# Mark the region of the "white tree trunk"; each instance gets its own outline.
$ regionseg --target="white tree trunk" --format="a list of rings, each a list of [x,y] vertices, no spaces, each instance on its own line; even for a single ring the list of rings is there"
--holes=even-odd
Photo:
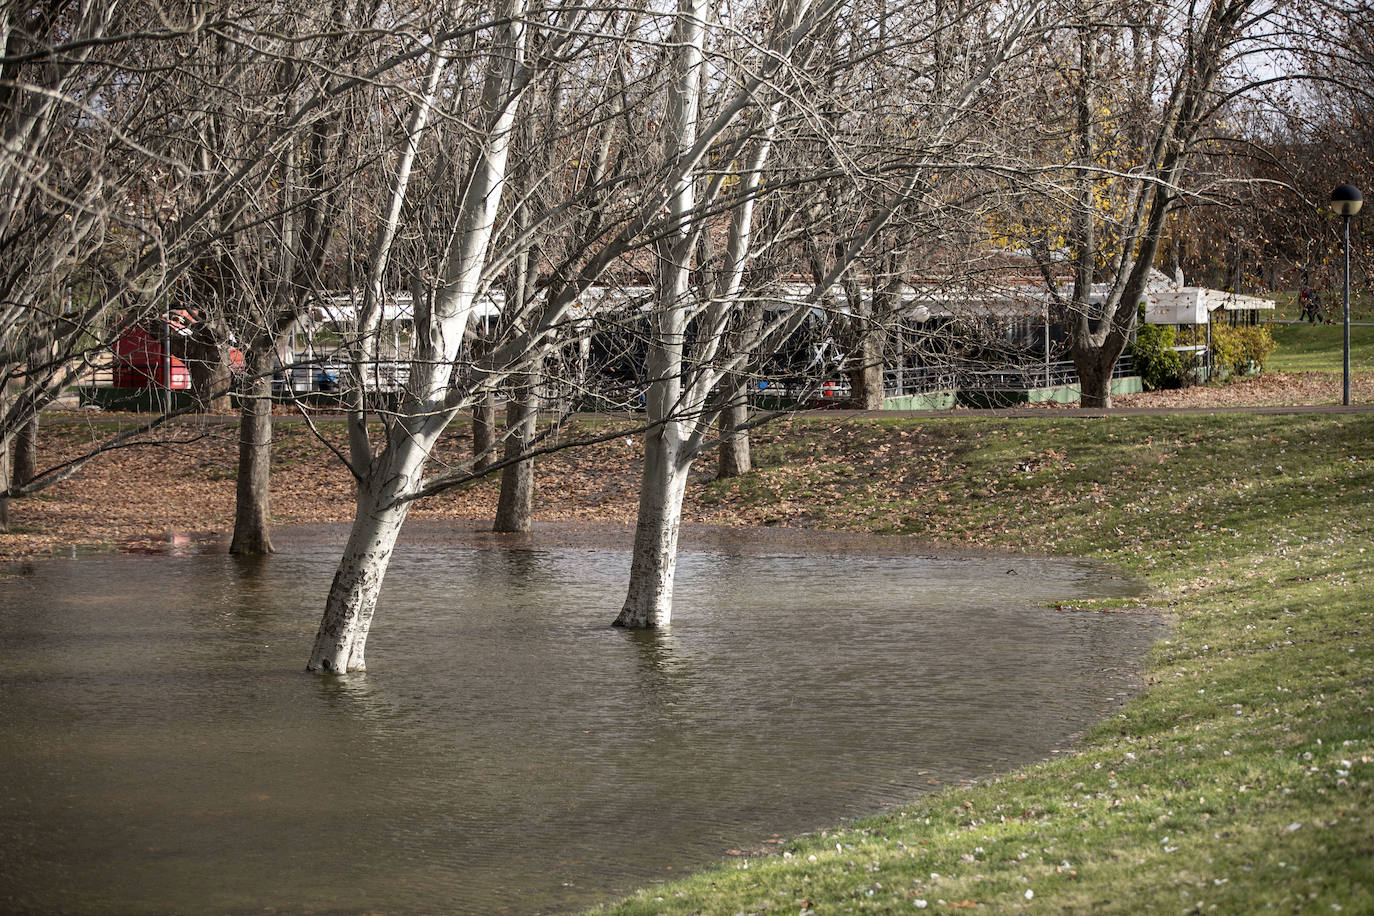
[[[686,423],[683,417],[683,354],[691,289],[691,262],[697,228],[693,212],[696,206],[695,175],[688,170],[671,186],[669,199],[670,229],[658,246],[659,259],[657,303],[647,361],[649,384],[646,394],[646,411],[653,428],[645,435],[645,458],[631,571],[626,601],[614,625],[638,628],[665,626],[670,618],[678,532],[681,518],[681,505],[691,458],[684,446]],[[696,143],[704,52],[705,0],[680,0],[673,35],[676,56],[674,82],[669,89],[667,153],[671,160],[687,156]]]
[[[650,432],[645,439],[645,458],[628,593],[623,608],[613,625],[632,628],[655,628],[668,626],[671,618],[673,590],[682,507],[691,461],[684,451],[679,423],[672,422]]]
[[[380,504],[378,492],[360,487],[356,515],[348,543],[332,584],[307,670],[323,673],[345,673],[365,670],[365,649],[367,636],[385,575],[399,533],[408,511],[409,503]]]
[[[342,673],[365,670],[364,648],[380,590],[398,536],[414,496],[422,487],[425,462],[451,415],[438,411],[408,418],[392,427],[386,449],[373,461],[371,470],[358,484],[355,520],[326,602],[325,609],[307,670],[323,673]]]
[[[8,490],[11,484],[11,464],[10,453],[12,440],[4,436],[3,430],[0,430],[0,492]],[[0,533],[9,533],[9,509],[10,501],[8,497],[0,496]]]

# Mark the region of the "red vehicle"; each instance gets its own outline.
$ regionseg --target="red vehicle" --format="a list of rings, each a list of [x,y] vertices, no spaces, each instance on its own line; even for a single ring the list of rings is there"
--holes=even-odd
[[[136,326],[117,341],[114,348],[113,383],[115,387],[128,388],[190,389],[190,374],[184,362],[174,356],[165,356],[164,342],[143,328]],[[170,381],[167,373],[170,365]]]

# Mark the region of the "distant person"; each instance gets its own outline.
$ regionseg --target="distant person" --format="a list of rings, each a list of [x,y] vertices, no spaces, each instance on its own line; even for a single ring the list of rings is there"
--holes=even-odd
[[[1301,321],[1308,321],[1316,324],[1320,318],[1320,302],[1318,294],[1308,286],[1304,286],[1299,295],[1299,299],[1301,307]]]

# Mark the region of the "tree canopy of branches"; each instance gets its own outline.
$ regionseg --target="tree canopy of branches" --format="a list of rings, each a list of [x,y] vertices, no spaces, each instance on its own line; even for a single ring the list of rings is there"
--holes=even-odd
[[[1369,5],[1307,0],[745,0],[610,4],[492,0],[414,4],[343,0],[293,5],[36,0],[0,7],[0,472],[42,409],[135,326],[165,335],[172,311],[192,317],[182,345],[204,404],[237,397],[242,411],[235,552],[270,552],[268,490],[273,382],[291,329],[329,315],[336,402],[349,412],[346,441],[330,442],[356,482],[357,514],[325,606],[308,667],[319,672],[359,671],[387,565],[412,503],[480,476],[492,462],[511,468],[498,526],[528,525],[531,457],[550,444],[534,422],[542,399],[564,410],[593,393],[642,412],[645,462],[630,581],[617,624],[650,628],[670,621],[678,526],[688,472],[706,447],[723,445],[722,474],[744,471],[749,379],[812,327],[826,338],[803,371],[812,381],[847,372],[857,406],[882,406],[884,360],[908,333],[914,297],[939,289],[952,302],[1009,271],[1037,276],[1064,326],[1086,406],[1109,406],[1111,374],[1130,338],[1161,247],[1175,263],[1216,212],[1261,187],[1298,187],[1311,199],[1329,161],[1355,174],[1369,164]],[[474,456],[438,460],[433,449],[451,419],[508,390],[508,430]],[[1308,262],[1329,239],[1274,225],[1265,236]],[[30,493],[78,470],[79,462],[0,484],[6,497]],[[592,344],[612,349],[619,389],[593,386]],[[387,335],[403,300],[409,303],[407,344]],[[1282,96],[1302,68],[1316,80]],[[1319,44],[1320,27],[1342,37]]]

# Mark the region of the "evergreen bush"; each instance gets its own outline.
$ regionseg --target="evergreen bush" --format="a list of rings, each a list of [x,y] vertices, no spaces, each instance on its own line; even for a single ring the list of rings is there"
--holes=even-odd
[[[1182,388],[1185,381],[1185,370],[1179,353],[1172,349],[1175,341],[1174,327],[1158,325],[1143,325],[1139,330],[1135,341],[1129,350],[1134,359],[1137,372],[1147,390]]]

